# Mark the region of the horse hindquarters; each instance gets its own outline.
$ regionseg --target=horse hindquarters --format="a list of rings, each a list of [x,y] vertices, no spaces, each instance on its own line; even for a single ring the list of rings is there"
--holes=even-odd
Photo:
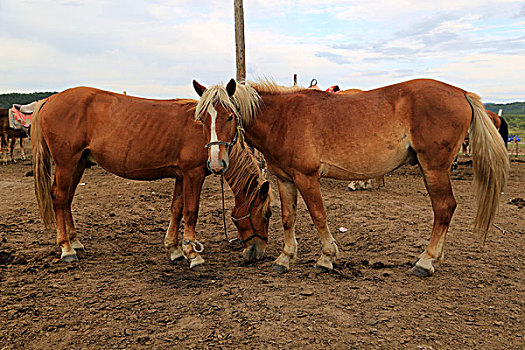
[[[471,112],[462,94],[455,94],[444,104],[442,98],[426,99],[427,106],[420,104],[416,106],[420,117],[411,134],[412,146],[416,152],[420,168],[423,174],[425,186],[431,200],[434,216],[434,220],[428,246],[420,256],[411,272],[416,275],[424,277],[432,275],[435,271],[435,267],[443,258],[444,248],[446,237],[452,217],[456,207],[456,201],[454,197],[450,180],[450,168],[467,131]],[[440,124],[436,124],[436,120],[440,120]]]
[[[42,107],[45,102],[41,101],[36,107],[33,117],[33,126],[31,130],[34,170],[35,192],[42,219],[46,228],[51,228],[56,221],[57,232],[57,242],[62,251],[61,257],[64,261],[69,262],[78,260],[76,251],[83,251],[84,247],[78,240],[71,212],[71,204],[76,187],[79,182],[85,168],[85,162],[80,159],[70,159],[55,166],[55,171],[54,180],[52,180],[52,158],[49,146],[44,138],[40,113]]]
[[[472,118],[469,131],[471,139],[474,173],[474,178],[478,199],[478,206],[474,229],[484,240],[498,209],[500,196],[509,168],[508,156],[503,142],[491,120],[487,115],[479,97],[468,92],[465,96],[470,105]],[[431,199],[434,212],[434,224],[428,247],[419,258],[412,271],[415,275],[428,276],[434,272],[434,267],[443,257],[443,250],[446,236],[452,215],[456,206],[450,182],[449,170],[450,164],[446,160],[447,152],[442,151],[443,155],[435,154],[418,154],[418,159],[425,179],[425,183]],[[456,149],[452,149],[447,156],[454,157]],[[458,106],[458,116],[462,113]]]

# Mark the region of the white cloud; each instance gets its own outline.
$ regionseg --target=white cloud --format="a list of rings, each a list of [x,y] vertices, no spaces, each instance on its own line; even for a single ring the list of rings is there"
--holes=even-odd
[[[522,64],[525,53],[524,21],[518,16],[524,7],[521,0],[506,0],[495,2],[486,0],[446,1],[440,3],[440,10],[435,10],[435,3],[407,0],[401,2],[352,0],[298,1],[255,0],[244,3],[247,71],[249,80],[264,76],[272,77],[282,84],[290,84],[294,73],[298,73],[301,85],[307,85],[311,78],[318,78],[320,88],[338,83],[344,88],[354,87],[368,89],[422,76],[442,79],[478,92],[489,100],[525,99],[524,74],[512,70],[512,65]],[[175,0],[115,0],[111,2],[100,0],[39,1],[3,0],[0,4],[0,45],[4,48],[0,53],[0,92],[47,90],[61,90],[78,85],[86,85],[148,97],[195,97],[190,80],[195,79],[206,85],[215,84],[235,76],[235,48],[232,4],[217,0],[207,1]],[[17,26],[14,14],[24,13],[24,26]]]

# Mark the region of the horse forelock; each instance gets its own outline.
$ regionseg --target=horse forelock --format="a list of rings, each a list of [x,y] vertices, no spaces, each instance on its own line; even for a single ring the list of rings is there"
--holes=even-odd
[[[242,195],[246,196],[244,206],[248,207],[256,198],[259,193],[259,189],[265,180],[254,156],[250,150],[246,146],[242,147],[241,142],[237,142],[230,152],[230,161],[228,170],[224,175],[236,197]],[[263,211],[266,211],[271,202],[271,196],[268,197],[263,204]]]
[[[195,120],[199,119],[210,107],[215,105],[219,103],[224,107],[229,109],[233,112],[238,116],[238,112],[234,104],[231,100],[225,88],[221,85],[215,85],[208,88],[203,94],[196,107],[195,114]]]
[[[261,108],[263,104],[262,100],[256,90],[249,85],[238,84],[235,92],[232,98],[236,108],[237,108],[240,117],[244,125],[248,125],[252,121],[254,120],[257,114]]]

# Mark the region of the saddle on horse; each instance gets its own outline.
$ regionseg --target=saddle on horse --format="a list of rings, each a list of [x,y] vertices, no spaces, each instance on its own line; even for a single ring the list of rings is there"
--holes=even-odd
[[[30,128],[31,124],[32,114],[36,105],[38,101],[36,101],[29,104],[23,105],[17,104],[13,104],[13,107],[9,111],[9,126],[14,129]]]
[[[327,91],[325,92],[336,93],[342,90],[340,88],[338,85],[334,85],[325,90]],[[316,79],[312,79],[312,80],[309,87],[311,89],[321,90],[322,91],[317,85],[317,81]]]

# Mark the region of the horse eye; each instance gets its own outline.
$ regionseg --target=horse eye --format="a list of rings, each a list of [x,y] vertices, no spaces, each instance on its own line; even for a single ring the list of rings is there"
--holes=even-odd
[[[227,121],[232,121],[233,119],[233,114],[230,114],[227,119]]]
[[[270,212],[269,210],[265,215],[266,220],[269,220],[271,218],[272,214],[271,210]]]

